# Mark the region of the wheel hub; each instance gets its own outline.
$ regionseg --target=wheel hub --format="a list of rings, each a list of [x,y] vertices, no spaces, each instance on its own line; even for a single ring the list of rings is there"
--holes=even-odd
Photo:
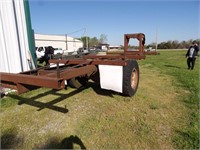
[[[131,77],[131,85],[132,89],[136,89],[137,88],[138,80],[138,71],[135,69],[133,69]]]

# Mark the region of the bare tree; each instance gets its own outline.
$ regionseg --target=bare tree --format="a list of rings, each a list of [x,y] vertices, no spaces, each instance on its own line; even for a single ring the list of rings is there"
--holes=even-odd
[[[99,41],[101,44],[105,43],[103,44],[107,43],[108,39],[107,41],[107,35],[103,34],[101,34],[100,37]]]

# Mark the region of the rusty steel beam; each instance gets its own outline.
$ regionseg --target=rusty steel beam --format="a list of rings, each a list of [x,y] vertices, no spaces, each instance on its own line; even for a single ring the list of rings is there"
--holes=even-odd
[[[62,79],[53,78],[49,77],[37,76],[30,75],[18,74],[4,73],[0,72],[1,80],[1,82],[7,81],[9,82],[13,82],[15,84],[22,84],[36,86],[43,87],[47,87],[55,89],[60,89],[64,88],[64,80]]]
[[[38,69],[33,69],[28,71],[20,72],[19,74],[33,75],[33,74],[37,75],[38,70],[45,69],[49,68],[49,66],[43,66],[45,67],[36,68]]]
[[[56,70],[49,70],[41,69],[40,71],[39,69],[37,75],[40,76],[44,76],[49,74],[53,74],[56,73]]]
[[[97,67],[94,65],[89,65],[82,67],[78,68],[74,68],[64,71],[60,73],[61,78],[63,78],[67,80],[72,78],[81,76],[90,75],[93,73],[97,72]]]
[[[139,39],[143,34],[141,33],[138,33],[134,34],[123,34],[127,37],[126,38],[130,39],[131,38],[135,38]]]
[[[141,59],[145,59],[147,57],[144,55],[127,55],[125,56],[126,58],[124,59],[136,59],[140,60]]]
[[[38,71],[37,75],[42,76],[46,76],[44,75],[52,76],[49,74],[53,74],[57,73],[57,78],[60,78],[60,72],[62,72],[69,69],[81,67],[88,64],[89,61],[84,63],[71,66],[65,65],[59,66],[59,65],[58,61],[56,64],[58,65],[55,67],[53,67],[51,68],[38,70]],[[55,75],[54,76],[55,78]]]
[[[78,59],[70,59],[66,60],[51,60],[48,62],[53,63],[57,64],[56,63],[71,65],[79,64],[81,63],[88,62],[88,64],[93,65],[112,65],[125,66],[126,64],[126,62],[122,60],[117,59],[115,60],[105,60],[101,59],[97,60],[93,59],[92,60]]]
[[[20,94],[24,93],[31,90],[39,88],[39,87],[36,86],[26,85],[18,83],[10,82],[2,80],[1,81],[0,85],[3,87],[12,89],[17,90],[17,93]]]
[[[51,67],[49,66],[36,69],[24,72],[18,73],[20,74],[2,73],[0,71],[1,82],[1,86],[8,87],[18,90],[18,94],[20,94],[39,87],[46,87],[56,89],[61,89],[65,87],[64,81],[70,79],[77,77],[85,76],[90,77],[90,76],[98,71],[98,69],[97,65],[107,65],[126,66],[127,64],[126,59],[145,59],[144,44],[145,39],[145,35],[141,33],[137,33],[139,34],[125,34],[124,37],[124,51],[119,53],[114,53],[110,54],[108,53],[105,55],[91,55],[83,56],[83,58],[79,58],[63,60],[51,60],[48,62],[56,64],[56,67]],[[136,38],[139,42],[139,50],[137,51],[128,51],[128,45],[130,38]],[[64,64],[63,66],[59,66],[59,64]]]
[[[110,54],[108,55],[86,55],[82,57],[85,59],[118,59],[123,58],[123,55],[117,54],[119,55],[113,54],[112,55]]]
[[[97,67],[94,65],[86,65],[88,66],[84,66],[77,68],[71,68],[65,69],[61,71],[60,72],[60,76],[59,74],[60,78],[61,78],[65,80],[66,80],[77,77],[82,76],[88,75],[89,77],[93,72],[94,74],[97,70]],[[53,71],[54,72],[50,71],[50,72],[47,70],[42,70],[41,74],[39,75],[43,76],[55,78],[57,78],[57,70]]]
[[[114,52],[110,51],[112,52],[107,52],[107,54],[112,55],[110,54],[115,55],[131,55],[144,54],[138,50],[132,50],[134,51],[129,50],[131,51],[124,51],[126,52],[122,51],[112,51]]]
[[[84,66],[77,68],[73,68],[65,69],[60,72],[59,73],[59,79],[58,76],[58,72],[57,70],[51,71],[53,70],[40,70],[38,76],[21,74],[1,73],[0,72],[1,80],[1,86],[10,88],[14,89],[18,91],[18,94],[24,93],[37,87],[47,87],[55,89],[62,89],[65,87],[64,82],[64,80],[67,80],[75,77],[84,76],[88,75],[89,76],[97,71],[97,67],[94,65],[86,65],[88,66]]]
[[[12,82],[6,81],[2,81],[2,79],[0,84],[2,87],[9,88],[16,90],[17,90],[16,84]]]
[[[131,52],[129,51],[124,54],[126,55],[120,55],[116,56],[112,55],[108,56],[110,55],[100,56],[96,55],[98,56],[94,56],[90,57],[89,55],[84,58],[88,58],[89,60],[89,58],[93,59],[101,59],[101,62],[104,62],[106,58],[107,59],[112,59],[116,61],[115,59],[117,58],[120,59],[118,58],[125,59],[144,59],[146,58],[144,54],[138,51],[138,52],[135,51]],[[95,61],[97,60],[93,60]],[[135,54],[132,54],[133,53]]]
[[[143,53],[144,53],[144,45],[142,43],[144,39],[145,38],[143,33],[139,33],[137,34],[124,34],[124,51],[127,52],[128,51],[128,47],[129,41],[131,38],[135,38],[138,39],[139,43],[139,51]]]
[[[29,91],[35,89],[40,88],[36,86],[26,85],[18,83],[16,85],[18,94],[21,94]]]

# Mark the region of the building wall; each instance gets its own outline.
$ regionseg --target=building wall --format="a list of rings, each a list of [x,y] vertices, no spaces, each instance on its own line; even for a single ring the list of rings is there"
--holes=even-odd
[[[68,36],[60,35],[51,35],[39,34],[35,34],[35,44],[37,47],[42,46],[51,46],[55,48],[61,48],[69,52],[77,51],[80,47],[83,47],[83,42],[74,38]]]
[[[16,73],[29,70],[35,68],[34,62],[32,56],[30,52],[28,39],[27,30],[27,26],[26,22],[24,4],[24,0],[0,0],[0,71],[3,72]]]

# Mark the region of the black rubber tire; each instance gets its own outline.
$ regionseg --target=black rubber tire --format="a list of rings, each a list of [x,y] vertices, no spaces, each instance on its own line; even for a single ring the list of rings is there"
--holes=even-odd
[[[67,81],[69,86],[73,88],[77,88],[75,89],[81,88],[81,87],[86,85],[88,81],[88,79],[84,77],[76,77],[78,78],[73,78]]]
[[[136,92],[138,87],[139,81],[139,68],[138,64],[136,60],[127,60],[127,65],[123,67],[123,94],[127,96],[133,96]],[[134,78],[134,82],[133,80]]]
[[[90,79],[96,83],[96,84],[100,84],[100,75],[98,70],[97,72],[90,77]]]

